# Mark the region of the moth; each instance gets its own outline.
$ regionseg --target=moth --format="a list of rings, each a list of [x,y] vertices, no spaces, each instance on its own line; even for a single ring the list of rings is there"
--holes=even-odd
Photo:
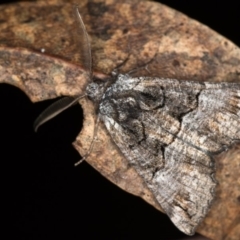
[[[77,102],[82,97],[88,97],[97,104],[98,118],[103,122],[113,141],[123,155],[142,178],[162,208],[179,230],[189,235],[193,235],[198,225],[206,215],[214,198],[216,185],[214,156],[226,150],[240,138],[240,83],[219,83],[188,81],[180,81],[176,79],[170,79],[147,77],[132,77],[127,74],[120,74],[113,77],[110,82],[94,82],[92,78],[92,62],[89,38],[77,7],[76,14],[79,25],[79,38],[82,43],[85,68],[88,73],[89,81],[85,95],[74,98],[67,97],[51,106],[39,116],[35,123],[36,130],[42,124]]]

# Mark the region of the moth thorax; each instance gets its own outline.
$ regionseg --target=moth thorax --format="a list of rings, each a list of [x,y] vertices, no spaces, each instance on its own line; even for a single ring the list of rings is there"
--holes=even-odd
[[[86,93],[90,99],[94,101],[94,102],[99,101],[100,101],[106,89],[106,87],[104,83],[99,83],[93,82],[89,84],[86,89]]]

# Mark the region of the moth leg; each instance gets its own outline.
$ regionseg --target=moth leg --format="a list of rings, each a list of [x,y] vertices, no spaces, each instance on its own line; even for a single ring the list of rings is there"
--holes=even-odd
[[[133,74],[133,73],[138,71],[139,70],[143,69],[147,71],[149,75],[150,73],[151,75],[151,72],[148,67],[150,63],[154,61],[156,57],[157,53],[155,53],[153,57],[148,61],[141,66],[141,65],[133,69],[126,73],[129,75]]]
[[[93,139],[92,140],[90,146],[88,150],[80,160],[74,164],[74,166],[78,166],[80,164],[85,160],[86,160],[91,153],[95,142],[97,138],[97,132],[100,120],[100,116],[98,115],[95,126],[94,127]]]
[[[112,76],[115,77],[119,75],[119,70],[124,64],[125,66],[125,63],[129,60],[129,56],[131,55],[127,54],[129,55],[125,58],[127,59],[124,59],[120,64],[119,63],[115,69],[114,67],[114,69],[111,73]]]

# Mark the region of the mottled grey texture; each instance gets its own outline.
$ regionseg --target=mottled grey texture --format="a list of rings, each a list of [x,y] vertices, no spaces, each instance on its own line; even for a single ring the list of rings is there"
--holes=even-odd
[[[240,84],[234,83],[219,83],[180,81],[173,79],[165,79],[145,77],[132,78],[128,75],[119,74],[115,82],[109,86],[109,83],[90,83],[87,88],[87,94],[94,101],[99,102],[99,115],[117,146],[129,162],[137,171],[144,180],[148,188],[152,191],[158,202],[176,226],[186,234],[193,235],[199,223],[206,215],[213,199],[216,185],[215,172],[214,156],[227,149],[236,140],[240,140]]]
[[[92,82],[86,87],[86,95],[96,103],[99,116],[104,123],[113,140],[130,164],[142,178],[157,201],[176,226],[186,234],[192,235],[200,222],[207,214],[214,196],[216,186],[214,156],[229,148],[235,141],[240,139],[240,83],[219,83],[184,81],[166,78],[142,77],[134,78],[128,75],[121,74],[106,81]],[[79,36],[82,49],[82,53],[85,63],[86,76],[92,81],[91,49],[87,33],[77,7],[76,12]],[[72,100],[62,101],[44,112],[36,122],[40,124],[55,116],[70,106],[83,96],[81,95]],[[84,159],[87,158],[92,149],[92,143]]]

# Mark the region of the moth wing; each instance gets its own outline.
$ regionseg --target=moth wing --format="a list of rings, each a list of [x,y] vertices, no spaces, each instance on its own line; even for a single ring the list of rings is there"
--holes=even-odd
[[[168,81],[159,79],[155,84],[154,88],[159,90],[159,98],[165,97],[154,106],[155,98],[151,103],[151,97],[152,85],[154,81],[148,78],[142,80],[123,92],[119,91],[118,94],[112,94],[110,102],[101,102],[107,113],[101,116],[112,138],[122,153],[130,163],[143,178],[147,186],[153,193],[158,202],[172,221],[180,230],[189,235],[193,234],[200,221],[205,217],[213,199],[216,182],[214,177],[215,167],[213,156],[228,148],[236,140],[240,139],[240,89],[239,84],[229,83],[216,84],[212,83],[204,83],[184,82],[173,80]],[[142,96],[147,96],[146,105]],[[152,95],[156,98],[156,90]]]

